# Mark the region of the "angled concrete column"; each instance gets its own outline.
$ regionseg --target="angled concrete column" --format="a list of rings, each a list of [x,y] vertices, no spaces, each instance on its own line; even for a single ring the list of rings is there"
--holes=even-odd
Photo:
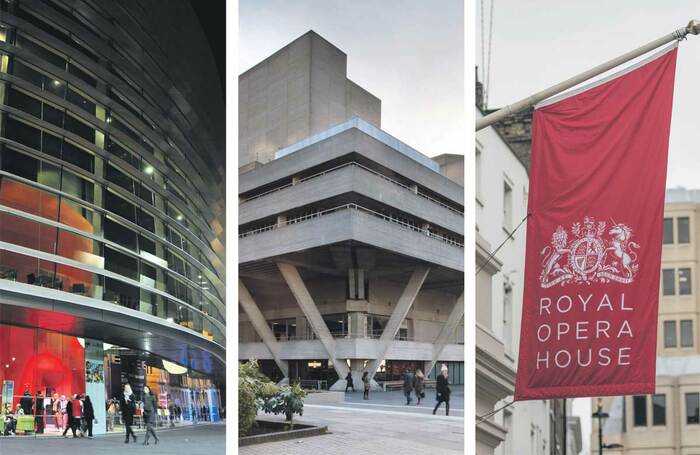
[[[277,265],[296,300],[316,335],[320,340],[326,350],[335,370],[343,382],[349,370],[345,361],[339,360],[336,357],[335,341],[332,336],[315,303],[312,298],[295,266],[289,264],[278,262]]]
[[[426,370],[426,375],[430,372],[438,360],[449,339],[453,334],[464,314],[464,293],[462,293],[456,302],[446,322],[435,341],[433,345],[433,354],[431,362]]]
[[[252,324],[257,333],[262,339],[264,343],[273,356],[276,363],[282,372],[285,378],[288,378],[288,366],[287,362],[281,359],[279,347],[277,340],[251,295],[242,281],[239,278],[239,301],[242,307]]]
[[[424,266],[419,266],[412,274],[394,309],[386,326],[383,331],[379,341],[379,346],[376,359],[372,360],[368,365],[367,369],[371,380],[374,376],[377,369],[386,356],[397,333],[401,324],[406,317],[428,274],[430,269]]]

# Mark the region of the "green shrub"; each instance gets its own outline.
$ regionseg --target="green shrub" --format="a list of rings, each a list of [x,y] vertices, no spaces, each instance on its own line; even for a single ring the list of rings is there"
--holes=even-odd
[[[239,436],[245,436],[254,425],[258,408],[256,404],[255,394],[249,385],[239,381],[239,395],[238,408],[239,430]]]

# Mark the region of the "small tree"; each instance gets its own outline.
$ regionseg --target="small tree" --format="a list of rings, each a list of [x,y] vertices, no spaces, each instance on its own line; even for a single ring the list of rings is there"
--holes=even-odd
[[[296,414],[303,415],[303,400],[307,393],[297,383],[292,386],[284,386],[273,396],[266,400],[260,402],[260,409],[267,413],[272,413],[276,415],[280,414],[284,414],[292,429],[294,428],[293,415]]]

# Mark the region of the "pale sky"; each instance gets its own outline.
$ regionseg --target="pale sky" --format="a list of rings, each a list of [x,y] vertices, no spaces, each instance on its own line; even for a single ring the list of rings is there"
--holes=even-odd
[[[558,0],[498,0],[494,4],[489,107],[498,107],[518,100],[662,36],[687,24],[691,18],[700,19],[700,3],[696,0],[676,0],[669,2],[654,0],[619,0],[613,1],[591,0],[564,1]],[[688,188],[700,188],[700,153],[699,138],[700,72],[700,36],[689,36],[688,40],[680,44],[678,57],[670,142],[667,187],[684,186]],[[481,66],[481,2],[477,2],[476,10],[475,55],[477,64]],[[491,0],[484,0],[485,18],[487,37]]]
[[[312,29],[347,54],[348,78],[382,100],[382,129],[426,155],[433,156],[445,153],[464,154],[466,147],[464,112],[464,12],[461,0],[443,0],[437,3],[421,0],[348,1],[344,0],[239,0],[239,74]]]

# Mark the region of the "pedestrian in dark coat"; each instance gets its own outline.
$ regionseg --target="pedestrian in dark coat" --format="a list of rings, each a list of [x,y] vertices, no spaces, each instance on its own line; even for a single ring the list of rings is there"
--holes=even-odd
[[[122,396],[120,399],[120,407],[122,415],[122,420],[126,430],[126,436],[125,443],[129,443],[129,436],[133,436],[133,441],[136,442],[137,438],[132,429],[134,415],[136,408],[136,398],[129,384],[124,385],[124,391]]]
[[[436,390],[436,395],[437,403],[433,411],[435,415],[438,408],[442,402],[445,402],[446,408],[446,415],[449,415],[449,405],[450,395],[451,391],[448,384],[448,370],[447,366],[443,364],[441,368],[441,374],[437,377]]]
[[[149,387],[145,385],[144,390],[144,406],[143,408],[146,425],[146,436],[143,445],[149,445],[149,440],[150,434],[154,436],[156,446],[158,444],[159,440],[155,432],[154,427],[156,423],[157,412],[158,410],[156,399]]]
[[[410,405],[412,398],[411,393],[414,387],[415,377],[408,367],[405,371],[403,378],[403,388],[404,394],[407,400],[406,405]]]
[[[41,390],[36,390],[36,411],[35,413],[36,431],[37,434],[44,434],[44,415],[45,411],[44,406],[44,398]]]
[[[348,388],[352,388],[353,392],[355,392],[353,380],[351,373],[352,372],[348,372],[348,373],[345,379],[346,379],[346,387],[345,392],[347,392]]]
[[[63,436],[64,438],[68,437],[66,435],[69,429],[71,430],[74,438],[77,437],[76,432],[77,427],[74,422],[73,411],[73,400],[66,400],[64,418],[66,423],[67,423],[64,429]]]
[[[85,395],[83,402],[83,416],[86,429],[89,438],[93,438],[93,425],[95,417],[93,405],[89,396]]]

